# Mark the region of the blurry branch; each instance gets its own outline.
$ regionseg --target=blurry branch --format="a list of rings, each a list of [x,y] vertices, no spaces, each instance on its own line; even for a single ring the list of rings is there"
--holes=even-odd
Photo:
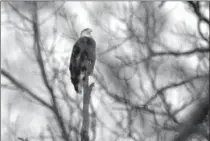
[[[179,108],[174,110],[173,113],[175,116],[179,114],[179,113],[193,104],[193,102],[194,102],[198,99],[194,99],[190,101],[185,103]]]
[[[87,141],[91,140],[89,138],[89,121],[90,123],[89,116],[90,118],[89,111],[89,107],[91,95],[91,92],[94,85],[94,83],[93,83],[89,85],[89,80],[87,75],[86,80],[84,86],[83,101],[83,119],[82,124],[81,137],[81,141]]]
[[[18,138],[19,140],[24,141],[29,141],[28,138],[24,138],[26,139],[19,137]]]
[[[178,57],[193,55],[195,53],[209,53],[210,51],[210,49],[208,48],[195,48],[197,49],[193,49],[188,51],[179,52],[175,51],[161,52],[152,52],[152,54],[151,54],[147,57],[137,60],[136,59],[134,60],[125,60],[125,62],[123,62],[123,66],[120,66],[120,67],[132,65],[137,65],[141,63],[144,63],[155,57],[173,56]],[[101,62],[105,64],[107,64],[101,60],[99,61]],[[116,65],[115,67],[117,67]]]
[[[200,21],[204,21],[206,24],[210,26],[210,22],[209,19],[208,19],[202,14],[200,4],[202,2],[196,1],[188,1],[189,7],[190,5],[193,9],[193,10],[198,18],[199,18]]]
[[[163,94],[162,92],[160,96],[160,97],[163,103],[165,109],[168,115],[168,117],[172,119],[175,123],[179,123],[179,122],[175,116],[176,115],[171,112],[171,107],[167,102],[164,95]]]
[[[30,27],[32,27],[31,31],[33,31],[33,37],[34,45],[33,43],[34,51],[33,49],[36,59],[36,63],[37,63],[41,73],[41,77],[45,88],[47,89],[48,93],[50,96],[51,103],[49,104],[42,99],[44,98],[40,98],[39,99],[38,94],[34,93],[29,89],[15,79],[10,73],[3,69],[1,72],[2,76],[3,75],[8,79],[16,86],[20,89],[24,90],[28,95],[46,107],[49,108],[54,115],[56,121],[58,125],[58,129],[61,131],[61,135],[64,140],[66,141],[70,141],[70,137],[66,128],[64,120],[61,114],[61,109],[60,111],[54,87],[51,83],[47,70],[48,68],[49,67],[45,64],[50,63],[46,61],[49,58],[49,55],[45,49],[41,40],[42,38],[39,27],[52,16],[51,15],[55,14],[56,13],[61,9],[63,5],[54,11],[54,12],[47,16],[47,19],[43,20],[44,21],[39,22],[39,18],[37,7],[37,2],[31,2],[32,7],[34,8],[31,13],[32,13],[32,19],[27,18],[27,17],[20,12],[17,8],[10,3],[9,4],[16,13],[20,16],[23,21],[30,21]],[[54,77],[58,77],[57,75]],[[51,45],[54,46],[54,44]],[[54,51],[50,52],[53,53],[53,52]],[[48,58],[46,58],[44,57],[48,57]],[[55,72],[59,70],[53,71],[56,71]]]
[[[146,112],[153,114],[162,115],[162,116],[166,116],[166,114],[164,114],[164,113],[153,110],[147,107],[147,105],[145,106],[146,105],[141,105],[135,104],[130,101],[129,100],[124,98],[125,97],[121,97],[117,95],[112,95],[110,96],[116,100],[116,101],[127,105],[131,107],[136,110],[138,110]]]
[[[99,53],[97,54],[99,55],[103,55],[112,51],[119,48],[121,46],[132,38],[133,37],[125,37],[127,38],[123,39],[124,40],[119,43],[115,45],[113,45],[108,49],[106,49],[106,50]]]
[[[32,91],[27,88],[22,84],[18,81],[6,71],[3,69],[1,69],[1,74],[2,74],[13,83],[13,84],[27,93],[33,98],[46,107],[50,109],[52,108],[50,104],[49,104],[45,101],[38,97],[37,94],[33,93]]]
[[[52,130],[48,125],[47,128],[50,134],[52,141],[56,141],[56,138]]]
[[[61,5],[62,6],[60,6],[47,16],[44,20],[40,21],[39,25],[43,24],[48,20],[55,14],[58,12],[59,12],[60,9],[62,9],[65,3],[64,1]],[[12,3],[8,2],[8,3],[14,11],[24,19],[31,23],[32,23],[32,20],[20,12]]]
[[[209,38],[208,37],[204,37],[206,36],[202,33],[201,28],[201,21],[198,21],[197,25],[198,31],[203,40],[206,40],[204,41],[209,42]]]
[[[63,98],[67,105],[70,107],[72,103],[76,104],[76,108],[80,111],[82,111],[82,110],[80,106],[80,102],[78,102],[74,99],[69,96],[67,89],[68,89],[68,85],[67,84],[62,81],[64,80],[59,80],[58,83],[59,81],[59,86],[58,86],[63,96]]]
[[[189,83],[194,80],[202,78],[205,78],[209,76],[209,74],[205,74],[207,75],[196,76],[182,81],[177,83],[173,83],[169,85],[159,89],[154,96],[149,99],[145,104],[146,105],[153,101],[158,95],[163,95],[164,94],[164,90],[165,91],[172,88],[178,87],[185,84]]]
[[[110,133],[117,135],[119,134],[119,130],[115,129],[115,130],[109,127],[110,126],[105,123],[107,122],[105,122],[99,117],[98,116],[96,111],[94,110],[93,109],[93,106],[91,106],[92,111],[93,110],[92,114],[92,116],[96,116],[93,118],[97,118],[93,120],[97,120],[98,124],[99,122],[103,128],[107,128],[105,129],[109,130]],[[104,99],[100,99],[101,106],[102,104],[104,108],[104,109],[109,115],[112,119],[113,120],[117,123],[120,123],[117,119],[115,115],[115,114],[112,113],[112,110],[108,109],[110,108],[109,104],[108,106],[106,102]],[[121,126],[118,124],[117,124],[119,128],[122,128],[122,126]],[[96,122],[96,121],[92,121],[95,122]],[[92,123],[95,124],[97,123]],[[94,126],[96,125],[91,125]],[[95,126],[94,128],[96,128]],[[94,137],[93,138],[94,140]]]
[[[197,1],[193,2],[195,1],[189,1],[187,2],[189,6],[193,9],[193,11],[197,17],[198,18],[198,22],[197,25],[198,31],[200,35],[203,39],[204,40],[209,44],[209,39],[206,34],[205,36],[204,34],[201,30],[201,23],[204,22],[208,27],[207,31],[208,29],[209,31],[210,24],[210,20],[206,17],[204,15],[201,10],[202,6],[201,8],[201,4],[202,2]],[[207,8],[209,14],[209,6]],[[205,3],[209,5],[209,3],[210,2]]]
[[[62,79],[61,77],[58,81],[58,86],[62,94],[64,102],[65,102],[69,109],[69,118],[70,116],[69,120],[65,121],[68,123],[68,131],[69,137],[74,133],[76,138],[78,138],[75,140],[79,141],[80,132],[77,125],[75,125],[74,121],[71,120],[74,120],[72,117],[73,113],[74,112],[78,113],[76,112],[82,113],[82,108],[80,106],[81,102],[79,100],[79,102],[71,97],[68,92],[68,84],[63,81],[65,76],[64,75]]]
[[[87,10],[90,15],[95,21],[103,31],[107,33],[107,35],[112,36],[110,37],[115,37],[115,35],[110,29],[107,25],[108,24],[103,24],[101,21],[100,17],[96,17],[98,16],[89,8],[88,7],[85,3],[81,3],[85,10]]]
[[[30,28],[27,24],[29,23],[30,25],[32,22],[32,20],[23,14],[10,2],[6,2],[5,4],[9,4],[8,5],[12,10],[13,11],[17,14],[18,14],[22,21],[23,22],[21,22],[23,26],[21,26],[19,22],[12,21],[14,20],[14,18],[10,18],[10,14],[8,14],[8,19],[9,20],[3,21],[2,20],[2,25],[5,25],[10,24],[14,27],[18,29],[23,32],[25,33],[23,34],[31,34],[31,26]],[[6,13],[10,13],[11,12],[7,10],[9,9],[5,10],[8,12]]]
[[[10,20],[6,21],[4,21],[0,24],[5,25],[10,24],[19,30],[23,32],[28,33],[32,31],[31,29],[27,29],[23,27],[22,27],[16,23]]]
[[[183,52],[177,52],[173,51],[165,52],[156,52],[151,56],[162,56],[166,55],[179,56],[192,55],[194,53],[209,53],[210,51],[210,49],[208,48],[197,48],[195,49]]]
[[[208,133],[204,133],[207,132],[201,127],[202,125],[197,126],[199,125],[197,124],[201,124],[207,117],[209,113],[209,95],[206,95],[208,96],[198,101],[198,105],[197,103],[196,107],[191,115],[190,120],[189,118],[185,124],[180,126],[178,137],[177,135],[173,141],[184,141],[188,139],[191,135],[192,134],[197,132],[198,133],[202,135],[207,138],[208,138]]]
[[[202,1],[188,1],[186,2],[188,6],[192,8],[193,12],[194,12],[198,19],[197,28],[199,33],[203,40],[204,40],[208,43],[209,43],[209,39],[206,34],[205,36],[204,34],[201,30],[201,23],[204,22],[208,27],[207,31],[208,29],[209,31],[210,21],[207,17],[204,17],[206,16],[202,13],[204,12],[200,9],[205,8],[204,5],[202,8]],[[208,9],[209,7],[209,2],[203,2],[205,6],[206,3],[207,7],[207,10],[210,10]],[[165,5],[165,1],[164,1],[160,3],[159,5],[160,9],[164,3]],[[209,14],[209,11],[208,12]]]
[[[37,12],[38,14],[37,7],[37,2],[33,2],[34,7],[33,16],[33,21],[34,39],[34,50],[37,58],[38,64],[40,68],[43,81],[51,96],[52,100],[52,110],[55,116],[60,128],[62,132],[62,136],[65,141],[69,141],[70,140],[68,136],[67,130],[66,130],[64,122],[62,117],[59,111],[59,108],[56,99],[55,94],[52,87],[49,83],[48,79],[47,78],[46,69],[44,65],[43,58],[41,53],[41,49],[44,48],[41,46],[40,37],[38,19],[38,17]]]
[[[162,8],[164,5],[166,1],[161,1],[159,5],[157,6],[160,8]]]
[[[150,113],[155,114],[163,115],[164,117],[164,114],[160,112],[150,109],[145,105],[143,105],[135,104],[128,99],[127,99],[124,97],[120,96],[117,94],[109,91],[107,87],[103,83],[97,76],[94,76],[94,77],[96,80],[100,85],[106,92],[108,95],[116,101],[120,103],[125,104],[125,106],[128,106],[136,110],[138,110]]]
[[[15,12],[20,16],[22,16],[20,17],[26,20],[31,23],[32,23],[32,20],[27,17],[23,14],[14,6],[13,7],[13,3],[12,5],[9,1],[8,3]]]
[[[42,78],[46,87],[47,87],[48,91],[52,94],[52,98],[54,98],[54,93],[52,88],[49,84],[47,78],[47,76],[45,70],[46,70],[44,64],[41,52],[41,48],[42,48],[40,43],[40,39],[38,38],[40,38],[38,26],[37,12],[35,9],[33,17],[33,22],[34,38],[34,49],[36,56],[41,72]],[[36,5],[35,3],[35,7],[36,9]]]
[[[17,90],[17,87],[13,86],[9,84],[1,84],[1,88],[4,88],[12,90]]]
[[[209,133],[203,127],[204,125],[202,124],[208,116],[209,114],[209,90],[208,90],[205,97],[200,99],[193,110],[193,111],[190,115],[190,116],[185,123],[181,125],[178,129],[178,134],[174,139],[173,141],[185,141],[189,139],[192,135],[196,133],[197,134],[209,140]],[[209,18],[205,17],[204,13],[202,13],[206,11],[201,11],[203,10],[201,9],[206,7],[202,6],[202,2],[198,1],[188,1],[187,4],[193,11],[195,15],[198,19],[197,28],[199,34],[204,41],[208,44],[208,48],[204,49],[201,50],[204,50],[200,53],[204,52],[209,53],[209,39],[208,34],[205,34],[201,29],[202,23],[206,24],[207,26],[207,30],[209,30],[210,23]],[[204,3],[208,5],[206,9],[209,13],[209,2],[205,3],[204,1]],[[209,72],[207,76],[206,74],[206,77],[209,77]]]
[[[43,20],[39,22],[41,23],[39,23],[40,25],[43,24],[48,20],[55,14],[60,11],[63,7],[65,3],[65,1],[60,5],[62,6],[60,6],[56,9]]]
[[[18,114],[17,118],[15,122],[12,122],[9,120],[12,115],[13,107],[13,103],[14,101],[12,101],[8,103],[7,112],[7,113],[3,115],[5,116],[6,114],[6,119],[3,119],[1,123],[2,123],[2,127],[6,127],[7,133],[8,138],[12,141],[16,141],[17,135],[20,129],[20,127],[17,122],[20,117]],[[15,100],[17,98],[13,99]]]
[[[76,16],[77,15],[68,15],[70,14],[66,11],[68,10],[63,9],[60,13],[59,11],[59,16],[61,16],[66,21],[68,28],[67,33],[63,33],[62,36],[68,39],[70,39],[74,41],[79,38],[79,34],[78,36],[76,29],[75,28],[75,22],[74,24]],[[71,35],[68,34],[71,33]]]

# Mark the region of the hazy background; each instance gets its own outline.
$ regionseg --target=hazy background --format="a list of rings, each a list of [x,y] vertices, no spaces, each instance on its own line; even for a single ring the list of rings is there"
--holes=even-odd
[[[82,95],[76,94],[70,81],[69,64],[72,47],[79,36],[81,30],[88,27],[93,29],[93,36],[97,45],[97,58],[91,82],[95,83],[92,93],[90,111],[91,116],[90,141],[149,141],[196,140],[201,141],[208,140],[209,78],[209,2],[121,2],[115,2],[1,2],[1,67],[2,71],[1,80],[1,141],[18,141],[17,137],[26,138],[30,141],[79,140],[82,117]],[[49,108],[51,105],[55,106],[58,112]],[[65,138],[65,132],[69,135]],[[43,75],[43,69],[46,75]]]

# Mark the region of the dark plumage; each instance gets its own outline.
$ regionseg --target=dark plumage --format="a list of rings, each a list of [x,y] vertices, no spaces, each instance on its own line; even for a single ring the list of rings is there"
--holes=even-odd
[[[81,93],[81,90],[83,86],[83,83],[88,76],[92,74],[94,67],[96,56],[96,43],[92,37],[91,38],[90,32],[93,30],[89,29],[84,29],[81,33],[81,37],[77,40],[73,47],[72,54],[71,56],[69,69],[70,69],[72,85],[73,83],[74,87],[74,88],[77,93]]]

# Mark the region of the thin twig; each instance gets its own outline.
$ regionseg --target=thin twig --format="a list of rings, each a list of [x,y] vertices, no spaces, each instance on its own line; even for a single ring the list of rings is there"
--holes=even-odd
[[[2,74],[7,78],[16,86],[24,91],[37,101],[46,107],[50,109],[52,108],[50,104],[49,104],[45,101],[39,97],[36,95],[38,94],[36,94],[30,90],[25,86],[22,84],[17,80],[10,74],[6,71],[3,69],[1,69],[1,74]]]

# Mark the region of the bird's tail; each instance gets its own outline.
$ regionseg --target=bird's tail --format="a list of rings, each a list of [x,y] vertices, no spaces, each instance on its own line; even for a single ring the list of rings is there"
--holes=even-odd
[[[74,86],[75,91],[79,94],[81,94],[81,88],[79,88],[79,84],[75,85]]]
[[[71,77],[71,80],[75,90],[78,94],[81,94],[82,93],[82,89],[80,79],[77,77]]]
[[[74,88],[75,90],[78,94],[82,94],[82,92],[86,79],[88,76],[85,75],[85,72],[80,72],[82,73],[78,76],[80,77],[78,77],[75,79],[74,79],[76,83],[72,83],[74,84]]]
[[[78,89],[77,93],[81,94],[84,86],[85,80],[86,76],[85,78],[85,73],[83,72],[80,74],[78,86],[77,89]]]
[[[77,92],[78,94],[82,94],[82,90],[83,86],[82,86],[81,82],[79,83],[77,89],[78,87]]]

